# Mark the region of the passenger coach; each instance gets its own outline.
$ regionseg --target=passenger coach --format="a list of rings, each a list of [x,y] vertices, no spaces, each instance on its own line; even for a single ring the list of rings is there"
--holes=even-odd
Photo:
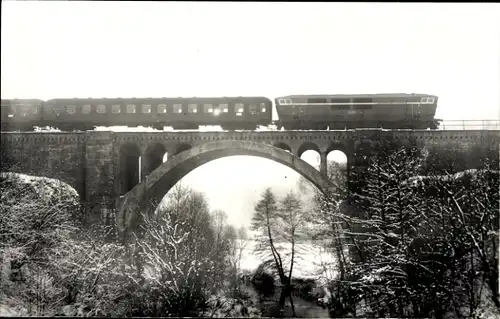
[[[272,110],[272,101],[264,97],[231,97],[209,98],[132,98],[126,99],[122,98],[112,99],[57,99],[46,101],[44,109],[44,124],[49,126],[56,127],[66,130],[87,130],[99,126],[150,126],[161,130],[165,126],[170,126],[176,129],[197,129],[201,125],[220,125],[225,129],[254,129],[259,125],[267,125],[271,122]]]

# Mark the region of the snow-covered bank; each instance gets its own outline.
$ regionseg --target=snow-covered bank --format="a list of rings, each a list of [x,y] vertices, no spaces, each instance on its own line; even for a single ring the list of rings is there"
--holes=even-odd
[[[336,260],[333,253],[325,250],[320,243],[304,243],[296,245],[297,253],[294,266],[293,277],[298,278],[332,279],[337,275],[336,267]],[[248,271],[254,271],[264,260],[255,254],[254,249],[257,242],[253,240],[247,240],[245,248],[242,253],[241,268]],[[291,244],[287,243],[281,243],[279,251],[284,259],[289,263],[289,259],[283,255],[290,253]]]

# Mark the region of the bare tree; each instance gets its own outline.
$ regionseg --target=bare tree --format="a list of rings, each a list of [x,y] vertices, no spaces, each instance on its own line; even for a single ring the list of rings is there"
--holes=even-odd
[[[295,310],[291,294],[292,288],[291,277],[292,279],[294,265],[297,260],[299,251],[297,243],[305,239],[304,226],[305,218],[301,203],[295,194],[290,192],[278,203],[274,195],[269,188],[262,195],[261,200],[255,205],[255,214],[252,221],[252,229],[259,232],[257,239],[256,252],[267,261],[272,260],[279,277],[282,288],[280,296],[279,305],[281,313],[283,313],[286,299],[289,297],[294,317],[295,315]],[[290,248],[286,249],[287,243]]]
[[[236,263],[238,272],[241,272],[241,263],[243,255],[243,253],[248,246],[249,240],[248,235],[244,226],[241,226],[237,231],[237,248]]]

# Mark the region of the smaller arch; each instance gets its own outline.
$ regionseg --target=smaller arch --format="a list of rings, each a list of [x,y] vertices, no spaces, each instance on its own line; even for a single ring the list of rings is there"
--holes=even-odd
[[[348,153],[347,151],[348,147],[342,143],[338,141],[333,141],[335,142],[330,143],[326,150],[326,154],[328,154],[333,151],[340,151],[346,155],[346,157]]]
[[[145,161],[144,170],[145,170],[143,175],[147,175],[163,163],[163,159],[165,152],[166,154],[166,149],[164,145],[159,143],[156,143],[151,145],[146,149],[144,161]]]
[[[120,147],[119,158],[119,193],[123,194],[129,191],[139,182],[140,174],[141,154],[140,149],[138,145],[134,143],[126,143]]]
[[[130,142],[127,142],[120,147],[120,154],[127,155],[135,155],[140,156],[140,149],[138,145],[134,143]]]
[[[319,154],[321,154],[319,147],[314,143],[312,142],[306,142],[302,144],[301,144],[299,148],[298,147],[297,156],[300,158],[303,153],[310,150],[316,151]]]
[[[340,150],[334,149],[326,153],[326,162],[327,168],[326,173],[329,179],[334,181],[338,185],[347,185],[348,175],[348,157],[346,153]]]
[[[300,157],[303,160],[316,169],[320,171],[321,171],[322,165],[322,154],[316,151],[311,149],[312,150],[308,150],[304,151]]]
[[[282,143],[277,143],[273,145],[276,147],[282,149],[289,152],[292,152],[291,149],[292,148],[285,143],[281,142]]]
[[[347,158],[347,154],[341,150],[337,149],[332,149],[326,153],[327,161],[330,162],[336,162],[340,164],[346,164],[348,159]]]
[[[193,147],[190,145],[185,143],[178,145],[175,152],[175,156],[176,155],[184,151],[191,149]]]

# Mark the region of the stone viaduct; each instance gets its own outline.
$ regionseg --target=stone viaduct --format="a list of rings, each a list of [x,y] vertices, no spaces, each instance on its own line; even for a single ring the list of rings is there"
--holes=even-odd
[[[348,172],[362,162],[364,148],[376,149],[379,140],[390,139],[403,146],[436,149],[446,148],[458,151],[456,157],[463,157],[465,153],[476,153],[480,150],[492,152],[498,156],[500,131],[449,131],[347,130],[343,131],[275,131],[253,132],[113,132],[109,131],[1,133],[1,170],[17,172],[60,179],[78,190],[88,223],[101,222],[115,217],[111,212],[116,212],[116,221],[119,231],[125,230],[133,221],[133,211],[148,209],[148,203],[153,200],[159,201],[175,183],[195,168],[217,158],[236,155],[249,155],[263,157],[290,167],[305,177],[320,189],[330,187],[326,176],[327,156],[330,151],[341,150],[348,158]],[[299,158],[306,150],[316,150],[320,155],[320,172]],[[473,168],[480,164],[472,159],[466,162],[466,168]],[[164,163],[164,154],[168,157]]]

